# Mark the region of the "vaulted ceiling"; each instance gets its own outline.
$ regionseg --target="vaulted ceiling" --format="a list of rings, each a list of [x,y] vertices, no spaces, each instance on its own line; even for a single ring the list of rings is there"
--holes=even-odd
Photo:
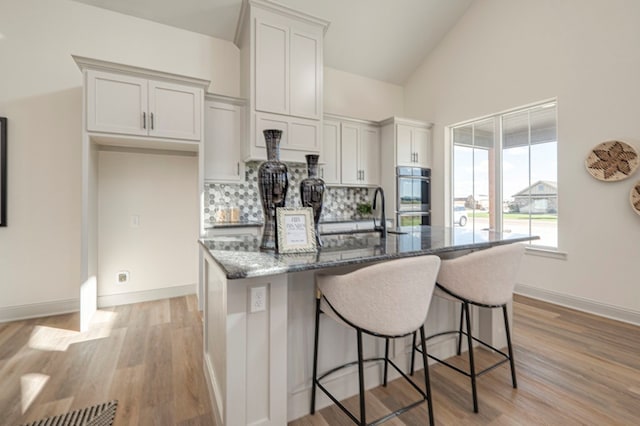
[[[331,25],[325,37],[324,61],[326,66],[394,84],[402,84],[440,41],[451,27],[455,25],[474,0],[277,0],[281,4],[330,21]],[[233,41],[242,0],[74,0],[79,2],[226,40]]]

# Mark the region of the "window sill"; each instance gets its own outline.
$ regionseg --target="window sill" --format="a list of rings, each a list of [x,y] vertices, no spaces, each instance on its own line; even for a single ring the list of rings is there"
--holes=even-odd
[[[565,252],[561,252],[557,250],[539,247],[526,247],[525,253],[528,255],[538,256],[548,258],[560,260],[567,260],[569,254]]]

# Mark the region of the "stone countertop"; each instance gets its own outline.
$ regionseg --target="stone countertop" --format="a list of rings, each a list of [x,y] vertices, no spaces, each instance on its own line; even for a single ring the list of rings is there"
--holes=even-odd
[[[224,271],[228,279],[238,279],[334,267],[361,264],[398,258],[434,254],[439,255],[463,250],[482,249],[503,244],[533,240],[539,238],[518,234],[502,233],[490,231],[473,231],[467,228],[453,227],[424,226],[400,228],[396,231],[407,233],[399,234],[389,233],[386,239],[381,239],[378,233],[329,236],[322,237],[323,246],[318,252],[298,254],[277,254],[271,251],[259,251],[260,238],[249,236],[224,236],[201,239],[199,243]]]

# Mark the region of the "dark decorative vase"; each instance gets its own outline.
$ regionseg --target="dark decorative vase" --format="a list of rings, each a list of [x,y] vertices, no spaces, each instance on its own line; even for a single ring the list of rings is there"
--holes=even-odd
[[[268,129],[263,131],[265,139],[267,152],[267,161],[260,165],[258,171],[258,183],[262,204],[265,219],[261,244],[260,248],[264,250],[277,250],[276,225],[276,208],[285,206],[285,202],[288,185],[288,170],[286,164],[279,161],[279,145],[282,134],[282,130],[272,129]]]
[[[317,176],[318,160],[319,156],[314,154],[305,155],[307,161],[308,177],[302,180],[300,184],[300,193],[302,205],[303,207],[312,207],[314,216],[314,226],[315,230],[317,247],[321,247],[322,243],[319,232],[319,220],[321,215],[323,203],[323,198],[325,190],[325,184],[323,180]]]

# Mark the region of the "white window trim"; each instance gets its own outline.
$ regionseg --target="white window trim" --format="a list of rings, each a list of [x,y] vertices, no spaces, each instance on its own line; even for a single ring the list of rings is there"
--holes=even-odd
[[[544,100],[539,101],[487,115],[445,126],[445,145],[449,149],[444,151],[450,155],[448,161],[444,163],[448,165],[448,170],[444,170],[448,178],[445,183],[445,207],[448,214],[445,214],[445,225],[454,227],[453,194],[454,149],[455,145],[451,137],[451,129],[470,124],[516,112],[544,105],[552,102],[556,104],[556,133],[557,127],[558,102],[557,98],[549,98]],[[526,254],[536,256],[561,260],[567,260],[568,253],[560,250],[560,226],[557,227],[558,235],[557,247],[553,247],[537,245],[532,241],[526,248]],[[495,149],[495,159],[497,171],[498,181],[496,185],[496,190],[498,194],[502,194],[503,171],[502,168],[502,146],[500,143],[500,149]],[[494,145],[498,147],[502,133],[502,120],[500,119],[494,132]],[[495,212],[502,211],[502,195],[496,198]],[[496,215],[496,227],[502,230],[502,214]],[[560,202],[558,202],[558,216],[560,211]]]

